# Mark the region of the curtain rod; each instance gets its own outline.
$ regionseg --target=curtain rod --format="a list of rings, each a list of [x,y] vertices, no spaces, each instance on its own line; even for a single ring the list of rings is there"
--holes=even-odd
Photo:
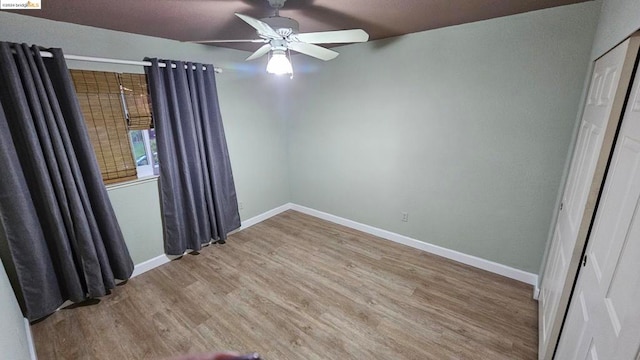
[[[124,60],[105,58],[65,54],[64,57],[67,60],[86,61],[90,62],[107,63],[127,65],[146,66],[150,66],[153,64],[148,61],[142,61]],[[45,58],[53,58],[53,53],[46,51],[41,51],[40,55]],[[214,67],[215,73],[222,73],[222,69],[218,67]],[[159,67],[166,67],[166,63],[159,63]],[[176,64],[171,64],[172,68],[176,68]],[[203,68],[205,71],[206,69],[204,66]]]

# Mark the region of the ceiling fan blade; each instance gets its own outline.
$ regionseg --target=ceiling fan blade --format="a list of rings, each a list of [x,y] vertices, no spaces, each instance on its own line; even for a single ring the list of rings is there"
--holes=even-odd
[[[238,13],[234,14],[247,23],[251,26],[255,28],[260,35],[273,39],[280,39],[283,37],[277,33],[272,27],[262,21],[249,16]]]
[[[353,29],[349,30],[330,31],[307,33],[301,33],[294,36],[300,41],[312,44],[333,43],[351,43],[364,42],[368,41],[369,37],[368,33],[361,29]]]
[[[265,44],[262,46],[252,54],[248,57],[247,57],[245,61],[248,61],[256,59],[263,56],[268,53],[271,49],[271,45],[269,44]]]
[[[207,40],[193,41],[189,41],[187,42],[194,43],[199,43],[203,44],[208,43],[264,43],[269,41],[265,39],[238,39],[236,40]]]
[[[290,42],[288,45],[289,49],[293,50],[300,53],[320,59],[326,61],[333,59],[340,54],[332,50],[327,49],[323,47],[307,43],[301,42]]]

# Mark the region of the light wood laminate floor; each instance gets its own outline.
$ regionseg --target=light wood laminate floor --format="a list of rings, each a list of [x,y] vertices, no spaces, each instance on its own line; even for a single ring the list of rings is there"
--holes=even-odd
[[[232,235],[226,244],[206,247],[197,255],[189,255],[134,278],[94,305],[61,310],[32,327],[39,359],[121,359],[162,358],[179,354],[216,350],[257,351],[267,360],[302,359],[535,359],[537,355],[537,308],[531,286],[293,211],[288,211]]]

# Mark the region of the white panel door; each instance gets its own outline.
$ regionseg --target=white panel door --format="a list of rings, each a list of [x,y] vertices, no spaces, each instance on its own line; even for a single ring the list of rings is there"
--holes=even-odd
[[[551,359],[559,336],[561,324],[569,302],[570,291],[576,275],[589,224],[592,218],[595,202],[601,186],[604,173],[621,113],[638,49],[639,38],[631,38],[618,46],[596,61],[567,181],[564,191],[560,210],[541,284],[539,302],[539,359]]]
[[[571,303],[556,355],[556,359],[586,359],[631,360],[637,358],[640,345],[640,76],[636,76],[635,84],[626,111],[597,212],[582,268]]]

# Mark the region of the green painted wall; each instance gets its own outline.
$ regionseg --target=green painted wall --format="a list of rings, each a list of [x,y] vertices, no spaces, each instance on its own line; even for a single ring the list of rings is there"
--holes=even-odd
[[[294,84],[297,90],[289,125],[289,155],[292,202],[533,273],[538,272],[578,110],[598,14],[598,4],[590,2],[408,35],[393,39],[341,47],[337,60],[322,65],[317,73],[298,75]],[[409,212],[409,222],[401,222],[401,212]]]
[[[15,270],[9,254],[8,245],[5,238],[2,221],[0,218],[0,325],[0,351],[2,358],[20,360],[30,358],[29,350],[27,342],[27,331],[20,307],[10,282],[17,282]]]
[[[24,319],[15,297],[6,272],[1,260],[0,263],[0,336],[0,350],[2,359],[10,359],[21,360],[30,358]]]
[[[636,31],[640,30],[640,1],[636,0],[603,0],[599,21],[594,41],[592,52],[592,59],[594,60],[603,55],[612,48],[624,40]]]
[[[117,185],[108,187],[108,193],[131,256],[135,265],[158,256],[164,254],[162,221],[159,206],[155,206],[159,201],[158,182],[156,178],[133,184]]]

